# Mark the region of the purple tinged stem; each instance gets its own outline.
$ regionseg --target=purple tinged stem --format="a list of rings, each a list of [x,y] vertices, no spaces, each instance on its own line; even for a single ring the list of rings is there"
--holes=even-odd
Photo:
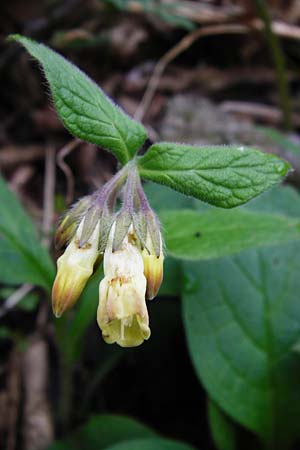
[[[140,177],[138,177],[137,188],[138,197],[139,197],[141,211],[145,213],[151,211],[152,213],[152,210],[145,193],[143,189]]]
[[[126,185],[124,199],[123,207],[122,209],[132,215],[134,211],[134,196],[136,188],[137,180],[137,172],[135,167],[130,171],[129,171],[127,180]]]
[[[128,169],[125,165],[125,167],[119,171],[107,182],[104,185],[101,189],[96,195],[96,201],[101,209],[105,207],[105,206],[109,206],[113,207],[115,199],[116,194],[119,189],[125,180],[128,173]]]

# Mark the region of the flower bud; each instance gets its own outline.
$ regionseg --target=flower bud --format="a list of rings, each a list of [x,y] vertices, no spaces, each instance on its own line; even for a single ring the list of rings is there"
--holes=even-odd
[[[91,196],[86,196],[82,198],[71,207],[64,216],[56,231],[55,236],[55,244],[56,248],[60,248],[72,240],[81,221],[81,219],[90,206],[92,200]]]
[[[83,224],[82,220],[78,228],[75,236],[70,243],[61,257],[57,261],[57,272],[52,291],[52,301],[53,311],[56,317],[60,317],[67,309],[71,308],[79,297],[93,271],[94,265],[98,256],[99,225],[98,223],[89,240],[83,247],[79,247],[79,241],[81,234]]]
[[[162,247],[162,239],[160,233],[159,236],[160,245],[159,243],[160,250],[158,256],[155,251],[152,240],[148,232],[146,242],[146,247],[142,250],[142,254],[144,267],[144,274],[147,280],[146,298],[151,301],[157,294],[162,282],[163,278],[163,265],[164,257]]]
[[[143,260],[140,251],[134,242],[134,235],[130,229],[121,246],[114,253],[112,249],[115,227],[115,223],[111,230],[108,243],[104,255],[104,271],[105,277],[101,282],[99,288],[99,304],[97,316],[97,320],[104,339],[108,343],[117,343],[123,347],[131,347],[139,345],[150,337],[149,320],[145,299],[146,281],[143,271]]]

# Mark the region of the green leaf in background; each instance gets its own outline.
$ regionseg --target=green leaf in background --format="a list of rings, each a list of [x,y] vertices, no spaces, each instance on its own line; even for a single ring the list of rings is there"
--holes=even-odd
[[[264,135],[269,138],[286,151],[292,153],[296,155],[300,155],[300,143],[296,143],[291,140],[287,135],[273,128],[258,126],[255,128],[262,133]]]
[[[299,300],[300,284],[300,244],[289,245],[257,250],[248,250],[236,256],[196,264],[184,263],[185,291],[183,297],[183,306],[184,320],[190,353],[198,375],[212,399],[235,420],[258,435],[269,449],[288,449],[291,443],[300,436],[299,422],[300,410],[300,357],[296,350],[300,334],[300,304]],[[290,214],[289,199],[294,196],[290,190],[283,190],[281,194],[281,202],[286,194],[286,200],[276,212]],[[265,195],[266,209],[272,196]],[[300,201],[298,196],[297,205],[300,214]],[[296,213],[294,204],[292,214]]]
[[[282,180],[290,169],[290,164],[276,156],[264,153],[251,148],[240,146],[204,146],[200,147],[170,143],[160,143],[152,145],[145,155],[139,158],[140,175],[144,178],[170,187],[183,193],[220,207],[231,208],[245,203]]]
[[[204,213],[192,210],[178,210],[170,211],[164,210],[159,216],[163,225],[164,237],[167,249],[167,253],[174,257],[187,260],[208,259],[219,257],[236,253],[244,249],[277,244],[294,241],[300,241],[300,218],[296,219],[277,214],[266,214],[253,212],[245,210],[225,210],[213,209]]]
[[[99,297],[99,284],[103,276],[103,270],[101,265],[90,279],[87,284],[76,305],[76,314],[71,318],[67,315],[55,320],[58,339],[61,349],[70,362],[75,362],[80,356],[84,342],[83,338],[86,331],[91,322],[96,320],[97,309]]]
[[[40,299],[38,293],[36,292],[28,292],[19,302],[18,300],[17,304],[17,308],[28,312],[34,311],[37,307],[39,303]],[[14,293],[16,289],[15,286],[9,286],[5,285],[7,286],[3,288],[0,288],[0,297],[1,301],[4,301],[8,298]],[[12,307],[14,308],[16,305],[11,306],[8,306],[8,310]],[[1,314],[0,312],[0,316],[1,318]],[[1,304],[0,309],[2,306]],[[5,311],[5,306],[4,309]]]
[[[40,299],[37,293],[28,293],[18,304],[18,308],[23,310],[24,311],[31,312],[35,310],[36,309]]]
[[[165,296],[169,297],[174,296],[180,296],[181,292],[182,280],[182,269],[180,261],[179,261],[168,256],[164,262],[164,274],[162,284],[158,292],[158,296]]]
[[[177,442],[172,440],[164,439],[153,438],[151,439],[142,439],[131,441],[123,442],[119,444],[108,447],[104,450],[196,450],[188,444]]]
[[[145,425],[135,420],[125,416],[109,415],[99,415],[91,418],[88,423],[79,429],[74,435],[71,440],[76,449],[85,450],[100,450],[119,443],[119,442],[144,438],[151,438],[156,436],[156,433],[151,429]]]
[[[283,185],[285,186],[278,186],[270,191],[263,194],[246,205],[242,206],[242,209],[245,209],[257,212],[283,214],[290,217],[300,218],[300,199],[299,194],[295,189],[290,186]]]
[[[171,25],[181,27],[187,30],[191,30],[195,28],[194,23],[190,20],[180,15],[176,10],[179,5],[180,7],[180,2],[164,3],[159,3],[154,0],[136,0],[135,2],[140,8],[140,13],[142,12],[145,14],[149,13],[155,15],[162,20]],[[99,0],[107,4],[115,7],[122,11],[128,9],[131,3],[131,0]]]
[[[3,207],[1,208],[0,223],[0,282],[10,284],[29,283],[41,286],[49,290],[51,286],[54,276],[54,266],[46,249],[40,243],[33,224],[15,196],[9,189],[4,180],[0,177],[0,202]]]
[[[67,449],[82,450],[101,450],[124,441],[128,442],[128,441],[132,442],[137,439],[157,437],[157,435],[152,429],[137,421],[128,417],[115,415],[98,415],[92,417],[87,423],[74,432],[73,432],[71,437],[63,441],[58,441],[52,444],[47,450],[57,450],[65,445]]]
[[[76,450],[72,445],[64,441],[55,441],[49,446],[51,447],[47,447],[47,450]]]
[[[173,209],[182,209],[193,208],[196,202],[202,205],[206,205],[205,204],[185,195],[166,186],[162,186],[152,182],[146,182],[143,187],[146,194],[153,210],[157,212],[172,208]]]
[[[237,450],[236,441],[236,431],[233,423],[220,409],[213,401],[209,400],[208,403],[208,415],[211,434],[216,447],[219,450]]]
[[[188,197],[165,186],[163,186],[150,182],[144,184],[144,189],[153,210],[159,214],[164,214],[164,212],[169,206],[175,207],[179,210],[183,208],[193,208],[194,203],[201,203],[196,200]],[[165,296],[169,297],[174,296],[180,296],[182,279],[182,269],[180,261],[173,258],[168,255],[164,262],[164,272],[163,281],[158,294],[160,296]]]
[[[112,151],[123,165],[131,159],[145,141],[146,137],[146,132],[143,126],[132,119],[113,103],[95,83],[76,67],[60,55],[47,47],[23,36],[13,34],[10,38],[22,44],[32,56],[40,62],[50,86],[51,92],[57,112],[67,129],[74,135],[85,141],[97,144],[108,150]]]

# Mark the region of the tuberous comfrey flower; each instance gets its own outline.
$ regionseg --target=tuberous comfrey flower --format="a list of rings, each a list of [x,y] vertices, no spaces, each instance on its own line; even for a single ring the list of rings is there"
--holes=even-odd
[[[119,248],[113,252],[112,250],[115,227],[115,223],[112,228],[106,249],[104,255],[104,278],[101,282],[99,288],[99,304],[97,316],[97,320],[104,339],[108,343],[117,343],[123,347],[130,347],[139,345],[150,337],[149,318],[145,300],[146,286],[146,279],[144,275],[143,259],[139,248],[136,246],[134,233],[132,227]]]
[[[157,217],[151,208],[139,180],[137,189],[140,205],[140,211],[134,215],[134,221],[140,240],[142,248],[142,253],[144,268],[144,273],[147,281],[146,298],[151,301],[157,294],[163,279],[163,265],[164,259],[163,246],[163,242],[160,230],[160,226]]]
[[[150,337],[149,319],[146,302],[156,296],[163,278],[163,243],[158,220],[151,208],[144,193],[136,167],[133,163],[129,163],[98,191],[80,200],[67,213],[56,233],[56,242],[58,246],[68,244],[64,253],[57,261],[58,269],[52,292],[53,310],[55,315],[59,317],[76,302],[93,271],[98,258],[103,255],[104,276],[99,287],[99,301],[97,320],[104,339],[108,343],[116,343],[123,347],[138,346]],[[118,212],[114,211],[116,196],[125,185],[122,206]]]
[[[157,294],[162,282],[163,278],[163,263],[164,259],[162,238],[160,232],[158,237],[159,241],[159,250],[155,251],[153,241],[149,232],[148,231],[146,241],[146,246],[143,248],[142,253],[144,268],[144,274],[147,281],[146,298],[151,301]]]
[[[79,297],[87,282],[93,272],[93,268],[98,256],[99,223],[95,228],[91,236],[84,246],[79,245],[83,221],[79,225],[76,233],[63,254],[57,261],[57,272],[52,291],[52,305],[54,314],[59,317],[68,309],[72,307]]]

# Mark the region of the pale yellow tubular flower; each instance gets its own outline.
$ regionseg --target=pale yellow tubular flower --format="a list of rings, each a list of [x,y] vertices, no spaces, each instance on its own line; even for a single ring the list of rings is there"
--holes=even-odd
[[[104,255],[104,271],[105,277],[101,282],[99,288],[99,303],[97,317],[98,324],[102,332],[103,337],[106,342],[111,344],[116,343],[123,347],[133,347],[141,344],[150,337],[149,318],[145,300],[146,284],[146,279],[143,272],[143,260],[139,249],[134,242],[134,236],[131,228],[120,247],[116,251],[112,252],[112,246],[114,234],[115,223],[111,230],[107,246]]]
[[[153,299],[157,294],[162,282],[163,278],[163,261],[164,263],[163,245],[161,235],[159,235],[160,239],[160,251],[159,255],[156,254],[154,248],[149,232],[148,231],[146,241],[146,248],[143,249],[142,253],[144,268],[144,274],[146,278],[147,282],[146,297],[149,300]]]
[[[60,317],[67,309],[71,308],[79,297],[87,282],[93,272],[94,265],[98,256],[99,228],[99,222],[96,226],[88,242],[80,249],[79,242],[83,224],[82,220],[74,237],[61,257],[57,261],[57,272],[52,291],[52,303],[53,311],[56,317]]]

